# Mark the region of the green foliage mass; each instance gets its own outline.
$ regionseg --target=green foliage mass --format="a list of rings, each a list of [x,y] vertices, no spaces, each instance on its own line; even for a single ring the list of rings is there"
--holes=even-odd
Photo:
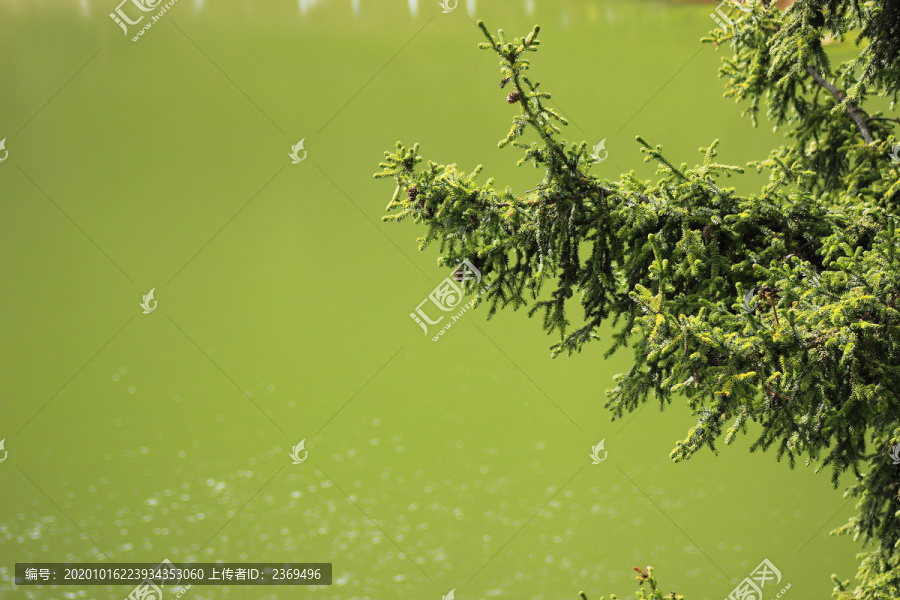
[[[544,329],[559,336],[552,354],[578,352],[608,324],[613,330],[610,353],[631,346],[635,363],[607,392],[607,405],[616,419],[653,399],[663,406],[683,397],[698,419],[671,454],[676,461],[733,440],[755,422],[753,449],[772,450],[779,459],[830,468],[835,488],[845,472],[854,480],[847,493],[857,498],[857,514],[840,530],[865,542],[855,588],[834,576],[836,599],[897,600],[900,596],[900,471],[887,454],[900,440],[900,237],[896,224],[900,205],[900,165],[891,160],[890,150],[900,143],[894,131],[900,120],[864,108],[871,97],[896,101],[900,90],[900,1],[799,0],[785,11],[766,1],[732,7],[733,28],[713,31],[704,41],[729,50],[720,71],[728,95],[744,105],[754,123],[763,104],[768,118],[784,132],[783,144],[747,167],[769,176],[758,193],[740,194],[722,182],[745,173],[745,168],[716,162],[717,140],[703,149],[700,164],[675,163],[657,146],[637,138],[646,161],[659,166],[654,180],[640,179],[632,170],[617,181],[601,181],[589,172],[594,161],[585,142],[568,142],[561,132],[567,121],[547,104],[550,98],[528,75],[528,54],[538,49],[538,26],[525,37],[509,40],[501,30],[496,38],[479,22],[487,42],[479,45],[498,55],[506,101],[519,107],[508,134],[499,144],[522,150],[520,164],[531,163],[545,174],[534,190],[522,196],[477,179],[481,167],[468,174],[455,165],[423,164],[417,144],[388,153],[377,176],[396,180],[387,221],[412,219],[426,228],[419,248],[438,242],[443,266],[470,259],[485,276],[469,293],[483,292],[491,315],[500,309],[525,307],[541,317]],[[833,65],[826,44],[851,38],[859,48],[858,57]],[[569,316],[576,303],[582,307],[579,318]],[[653,585],[650,598],[664,598]]]

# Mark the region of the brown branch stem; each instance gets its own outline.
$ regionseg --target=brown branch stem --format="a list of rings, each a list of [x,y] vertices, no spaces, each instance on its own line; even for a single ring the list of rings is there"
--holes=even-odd
[[[856,106],[852,102],[848,102],[848,116],[855,122],[867,145],[874,143],[874,139],[867,125],[864,117],[859,113],[863,112]],[[839,102],[843,102],[846,98],[846,93],[836,87],[825,79],[810,65],[806,65],[805,69],[819,85],[831,93]]]

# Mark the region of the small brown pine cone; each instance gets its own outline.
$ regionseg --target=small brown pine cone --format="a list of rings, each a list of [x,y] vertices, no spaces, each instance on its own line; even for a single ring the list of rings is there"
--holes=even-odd
[[[520,100],[521,96],[517,90],[513,90],[508,94],[507,98],[507,102],[511,104],[518,102]]]
[[[411,201],[415,201],[418,195],[418,189],[416,185],[414,185],[409,188],[407,192],[408,198]]]
[[[763,285],[758,292],[758,294],[762,299],[776,298],[778,293],[782,291],[781,289],[777,288],[773,288],[768,285]]]

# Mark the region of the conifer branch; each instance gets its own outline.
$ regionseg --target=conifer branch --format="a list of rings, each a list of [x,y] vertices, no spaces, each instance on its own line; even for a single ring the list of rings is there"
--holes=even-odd
[[[866,119],[860,114],[861,110],[851,101],[847,101],[847,112],[858,128],[866,143],[871,145],[875,141],[866,123]],[[823,78],[815,69],[812,65],[806,65],[805,69],[819,85],[831,93],[838,101],[842,103],[846,101],[847,97],[845,93]]]
[[[738,24],[739,37],[716,30],[707,41],[731,41],[735,50],[719,72],[728,79],[728,94],[749,102],[752,117],[766,98],[771,121],[788,127],[783,143],[751,165],[770,178],[758,193],[741,193],[720,183],[724,178],[742,175],[744,168],[715,162],[717,140],[704,149],[702,162],[691,167],[638,137],[645,160],[659,165],[654,179],[646,182],[629,172],[610,182],[590,175],[585,142],[570,145],[558,138],[565,120],[541,102],[549,96],[523,74],[529,66],[521,54],[537,50],[537,27],[525,38],[493,37],[479,21],[490,48],[501,58],[501,87],[513,82],[506,101],[520,108],[501,147],[511,144],[544,173],[540,183],[521,197],[492,183],[476,184],[480,166],[467,175],[454,164],[421,163],[417,145],[388,153],[378,176],[397,182],[384,221],[411,219],[427,228],[418,245],[440,244],[442,265],[469,259],[482,271],[490,317],[499,309],[529,307],[529,316],[541,311],[543,329],[560,337],[550,354],[577,353],[611,322],[613,333],[605,358],[626,347],[634,353],[631,369],[616,376],[605,402],[615,421],[654,398],[661,407],[683,397],[699,419],[670,454],[676,462],[753,432],[752,449],[773,450],[776,457],[830,468],[836,488],[843,473],[856,479],[849,492],[858,497],[857,514],[841,530],[874,545],[861,562],[855,591],[840,583],[837,600],[884,600],[883,589],[900,589],[900,508],[896,475],[879,449],[900,444],[900,272],[900,237],[893,224],[900,215],[900,179],[875,153],[893,144],[893,117],[869,117],[862,107],[868,93],[889,97],[900,90],[900,11],[884,11],[882,3],[844,0],[797,0],[791,10],[781,12],[772,2],[754,3],[751,17]],[[814,65],[831,72],[820,42],[826,30],[837,39],[853,26],[871,43],[856,61],[846,61],[834,70],[846,91],[826,80]],[[637,597],[663,598],[647,570],[639,573],[649,585]],[[521,142],[525,129],[535,129],[540,141]],[[568,315],[577,301],[582,314],[574,319]]]

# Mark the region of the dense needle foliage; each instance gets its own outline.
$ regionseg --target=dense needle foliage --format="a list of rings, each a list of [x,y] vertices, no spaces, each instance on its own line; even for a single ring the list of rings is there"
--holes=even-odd
[[[396,180],[387,221],[411,218],[426,228],[419,247],[438,242],[444,266],[470,259],[485,275],[477,290],[491,311],[527,306],[542,318],[544,329],[559,336],[553,354],[578,352],[611,324],[612,352],[631,346],[635,363],[607,393],[607,404],[616,419],[654,398],[662,406],[684,398],[698,420],[671,454],[676,461],[744,433],[755,422],[753,449],[770,450],[780,459],[830,468],[835,487],[845,472],[854,482],[847,492],[857,498],[857,513],[840,531],[866,542],[855,586],[834,577],[836,599],[897,600],[900,596],[900,470],[887,455],[900,441],[900,233],[895,226],[900,208],[900,161],[891,160],[900,148],[895,117],[864,108],[871,97],[896,102],[900,88],[900,0],[800,0],[784,11],[765,1],[732,6],[733,27],[714,30],[706,40],[722,52],[726,94],[744,105],[754,123],[761,107],[785,135],[783,144],[747,167],[769,174],[760,192],[742,196],[724,182],[746,170],[716,162],[716,140],[702,151],[702,163],[676,163],[658,147],[638,137],[646,161],[659,165],[655,180],[642,180],[631,171],[616,181],[600,181],[590,173],[593,160],[586,142],[569,142],[561,133],[566,121],[548,105],[549,97],[528,75],[528,53],[538,50],[538,27],[522,39],[494,36],[479,22],[487,42],[479,45],[500,57],[502,94],[519,109],[501,146],[516,146],[545,176],[526,196],[476,180],[480,167],[467,175],[457,165],[421,164],[418,144],[388,153],[378,176]],[[834,65],[827,54],[828,41],[850,39],[860,48],[855,59]]]

